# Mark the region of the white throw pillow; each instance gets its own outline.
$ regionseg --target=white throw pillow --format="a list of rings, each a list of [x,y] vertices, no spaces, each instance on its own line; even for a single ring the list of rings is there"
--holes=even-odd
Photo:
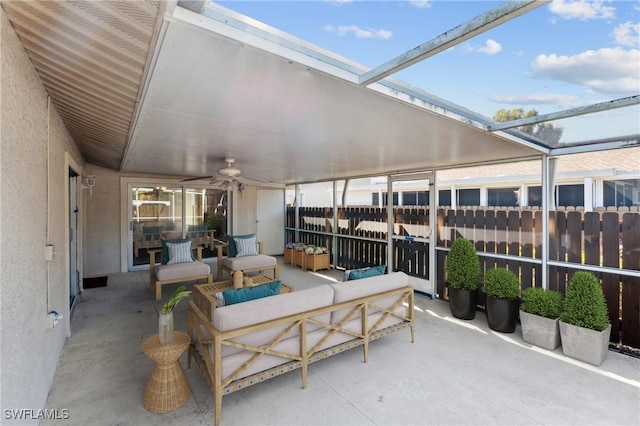
[[[225,301],[224,296],[222,292],[216,292],[215,295],[216,300],[218,308],[226,306],[225,305]]]
[[[169,261],[166,263],[168,264],[189,263],[194,261],[191,254],[191,241],[187,241],[182,243],[166,243],[169,251]]]
[[[234,238],[237,250],[237,257],[250,256],[258,255],[259,254],[257,245],[257,241],[255,236],[248,238]]]

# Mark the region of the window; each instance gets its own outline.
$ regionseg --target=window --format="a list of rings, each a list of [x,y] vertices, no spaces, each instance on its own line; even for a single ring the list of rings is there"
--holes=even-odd
[[[388,201],[387,192],[383,192],[382,194],[383,200],[383,206],[384,206],[388,205]],[[398,200],[399,200],[398,196],[398,192],[393,192],[393,205],[398,205]]]
[[[457,203],[458,206],[480,206],[480,189],[462,189],[457,191],[458,202]]]
[[[519,205],[518,194],[519,196],[519,188],[515,187],[510,188],[493,188],[488,189],[487,197],[488,206],[514,207]]]
[[[628,179],[630,180],[610,181],[603,181],[603,206],[627,206],[640,205],[639,192],[640,194],[640,179]]]
[[[439,190],[438,193],[439,200],[438,201],[438,205],[441,206],[451,206],[451,191],[449,190]]]
[[[429,191],[402,191],[402,205],[408,206],[413,205],[428,206],[429,202]]]
[[[536,206],[541,207],[542,205],[542,187],[540,186],[531,186],[527,188],[528,194],[528,205],[531,206]]]
[[[557,188],[557,205],[566,207],[569,206],[584,206],[584,184],[577,184],[575,185],[559,185]]]

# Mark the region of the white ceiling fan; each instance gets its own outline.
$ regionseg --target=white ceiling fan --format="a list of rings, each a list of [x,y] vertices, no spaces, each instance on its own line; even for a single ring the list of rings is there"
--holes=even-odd
[[[184,182],[207,179],[214,178],[210,183],[219,187],[224,190],[238,190],[242,192],[247,184],[259,186],[284,187],[284,185],[275,184],[267,181],[251,179],[241,177],[241,170],[233,166],[236,160],[234,157],[227,157],[223,160],[227,163],[227,167],[219,168],[217,172],[219,176],[202,176],[181,180]]]

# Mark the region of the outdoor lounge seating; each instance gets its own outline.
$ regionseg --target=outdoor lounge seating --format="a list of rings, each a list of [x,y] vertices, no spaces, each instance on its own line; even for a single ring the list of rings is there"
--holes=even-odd
[[[255,272],[262,273],[267,270],[272,270],[272,274],[274,281],[279,278],[279,268],[276,257],[263,254],[264,247],[263,242],[257,241],[254,233],[240,236],[228,236],[228,245],[217,245],[218,265],[218,280],[223,280],[223,271],[229,272],[230,277],[235,270],[240,270],[245,274]],[[239,249],[235,241],[240,241],[246,243],[244,246],[245,250]],[[226,249],[228,256],[223,258]]]
[[[168,240],[162,239],[162,249],[148,251],[150,256],[150,289],[155,292],[155,300],[161,299],[161,290],[163,285],[182,282],[204,280],[208,283],[212,283],[213,279],[210,266],[202,261],[202,246],[193,246],[191,239],[177,240]],[[171,244],[188,246],[188,258],[183,257],[176,260],[171,254]],[[161,264],[156,266],[156,254],[160,253]],[[195,259],[193,257],[193,249],[198,253]]]
[[[187,238],[193,238],[193,244],[197,246],[201,245],[205,248],[213,249],[214,245],[216,241],[214,237],[215,233],[215,229],[208,229],[208,224],[204,224],[196,225],[187,225]]]
[[[152,249],[161,247],[161,240],[163,235],[164,227],[160,225],[150,224],[144,224],[141,233],[134,233],[134,238],[133,245],[135,257],[138,257],[140,249]]]
[[[369,342],[401,329],[410,328],[412,343],[414,339],[414,289],[409,285],[408,277],[403,271],[348,282],[321,285],[297,292],[267,296],[257,299],[216,308],[212,320],[192,301],[188,303],[188,331],[192,341],[189,351],[189,367],[193,358],[211,386],[214,400],[214,425],[220,424],[222,396],[299,368],[302,373],[302,389],[306,388],[309,364],[357,347],[362,347],[364,362],[368,362]],[[252,407],[247,400],[247,409]]]

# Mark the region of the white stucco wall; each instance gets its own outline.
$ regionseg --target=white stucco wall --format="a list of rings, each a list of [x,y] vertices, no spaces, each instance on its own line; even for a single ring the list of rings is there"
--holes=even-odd
[[[84,259],[84,277],[95,277],[120,272],[121,268],[121,204],[120,173],[91,164],[87,164],[85,168],[87,175],[95,175],[96,181],[90,195],[88,190],[84,190],[84,211],[86,212],[85,233],[83,241]]]
[[[83,160],[54,107],[48,108],[47,94],[34,68],[2,9],[0,9],[0,268],[0,369],[1,373],[0,400],[3,422],[11,423],[4,415],[4,409],[40,409],[44,408],[60,354],[69,330],[69,293],[67,275],[68,260],[65,256],[66,232],[66,210],[65,206],[68,170],[65,170],[65,150],[80,167]],[[52,309],[68,315],[54,328],[47,327],[48,313]],[[43,250],[48,242],[56,247],[55,260],[46,263]],[[37,420],[21,420],[19,424],[37,424]]]

